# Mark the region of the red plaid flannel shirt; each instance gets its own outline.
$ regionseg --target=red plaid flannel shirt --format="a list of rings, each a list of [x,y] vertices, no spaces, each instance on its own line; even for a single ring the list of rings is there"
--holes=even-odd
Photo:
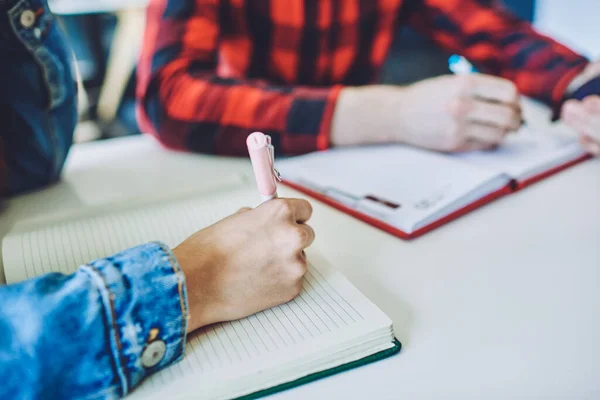
[[[534,31],[530,24],[517,19],[491,0],[152,0],[147,12],[148,22],[138,73],[139,118],[142,129],[157,136],[162,143],[171,148],[232,155],[246,155],[245,138],[251,131],[259,130],[271,135],[276,148],[286,154],[297,154],[327,148],[332,117],[339,92],[345,85],[364,85],[376,82],[398,24],[407,23],[431,38],[447,51],[463,55],[481,71],[507,78],[515,82],[521,93],[554,105],[560,101],[571,79],[585,67],[587,60],[557,42]]]

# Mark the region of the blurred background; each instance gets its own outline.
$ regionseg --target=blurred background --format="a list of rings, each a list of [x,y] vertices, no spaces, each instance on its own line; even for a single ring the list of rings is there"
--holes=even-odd
[[[53,12],[59,15],[74,51],[84,94],[80,99],[80,123],[74,135],[77,143],[140,134],[135,118],[135,66],[142,39],[145,20],[145,6],[149,0],[49,0]],[[508,8],[526,20],[532,21],[539,30],[552,36],[594,60],[600,56],[600,44],[597,18],[600,13],[600,0],[502,0]],[[456,68],[464,68],[464,62],[457,56],[444,53],[428,40],[410,29],[400,28],[397,33],[381,77],[384,83],[406,84],[429,77],[445,74]]]

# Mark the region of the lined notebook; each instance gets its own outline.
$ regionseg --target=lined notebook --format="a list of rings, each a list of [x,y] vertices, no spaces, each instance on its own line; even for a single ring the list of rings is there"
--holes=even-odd
[[[538,133],[526,128],[517,133],[510,135],[498,149],[454,155],[446,155],[400,145],[338,149],[292,158],[278,163],[278,168],[287,184],[381,229],[405,239],[414,238],[499,197],[524,188],[541,179],[588,158],[574,137]]]
[[[237,321],[212,325],[189,336],[184,360],[151,377],[132,393],[131,398],[174,399],[200,398],[205,399],[254,398],[297,385],[392,355],[400,351],[400,344],[394,338],[391,320],[316,253],[309,252],[309,270],[304,279],[301,294],[291,302]],[[69,273],[90,260],[106,256],[135,245],[158,239],[171,246],[176,245],[191,234],[238,210],[242,206],[254,203],[256,198],[255,190],[238,189],[199,198],[191,198],[130,209],[111,210],[106,208],[21,223],[3,240],[3,254],[7,281],[11,283],[55,271]]]
[[[157,142],[150,137],[129,136],[115,139],[79,144],[71,149],[61,180],[41,191],[24,194],[8,200],[6,210],[0,210],[0,238],[4,236],[16,222],[34,218],[44,218],[49,214],[54,216],[58,214],[70,215],[75,212],[104,207],[120,209],[124,205],[129,206],[170,201],[176,198],[191,197],[246,185],[248,181],[245,171],[249,165],[248,160],[201,155],[167,151]],[[2,258],[0,252],[0,284],[5,283]]]

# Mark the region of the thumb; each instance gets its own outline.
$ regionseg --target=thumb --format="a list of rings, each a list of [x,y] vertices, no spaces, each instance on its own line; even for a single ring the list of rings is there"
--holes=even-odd
[[[235,213],[238,214],[239,214],[252,210],[252,209],[248,207],[244,207],[240,209]]]

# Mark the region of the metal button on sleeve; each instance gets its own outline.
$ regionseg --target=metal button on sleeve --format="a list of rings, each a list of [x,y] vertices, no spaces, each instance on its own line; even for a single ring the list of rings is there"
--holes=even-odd
[[[160,340],[155,340],[147,345],[142,354],[142,365],[146,368],[151,368],[159,364],[164,357],[166,352],[166,345],[164,341]]]
[[[28,29],[34,26],[36,22],[36,15],[34,11],[27,9],[22,12],[20,16],[20,22],[22,26],[23,27],[27,29]]]

